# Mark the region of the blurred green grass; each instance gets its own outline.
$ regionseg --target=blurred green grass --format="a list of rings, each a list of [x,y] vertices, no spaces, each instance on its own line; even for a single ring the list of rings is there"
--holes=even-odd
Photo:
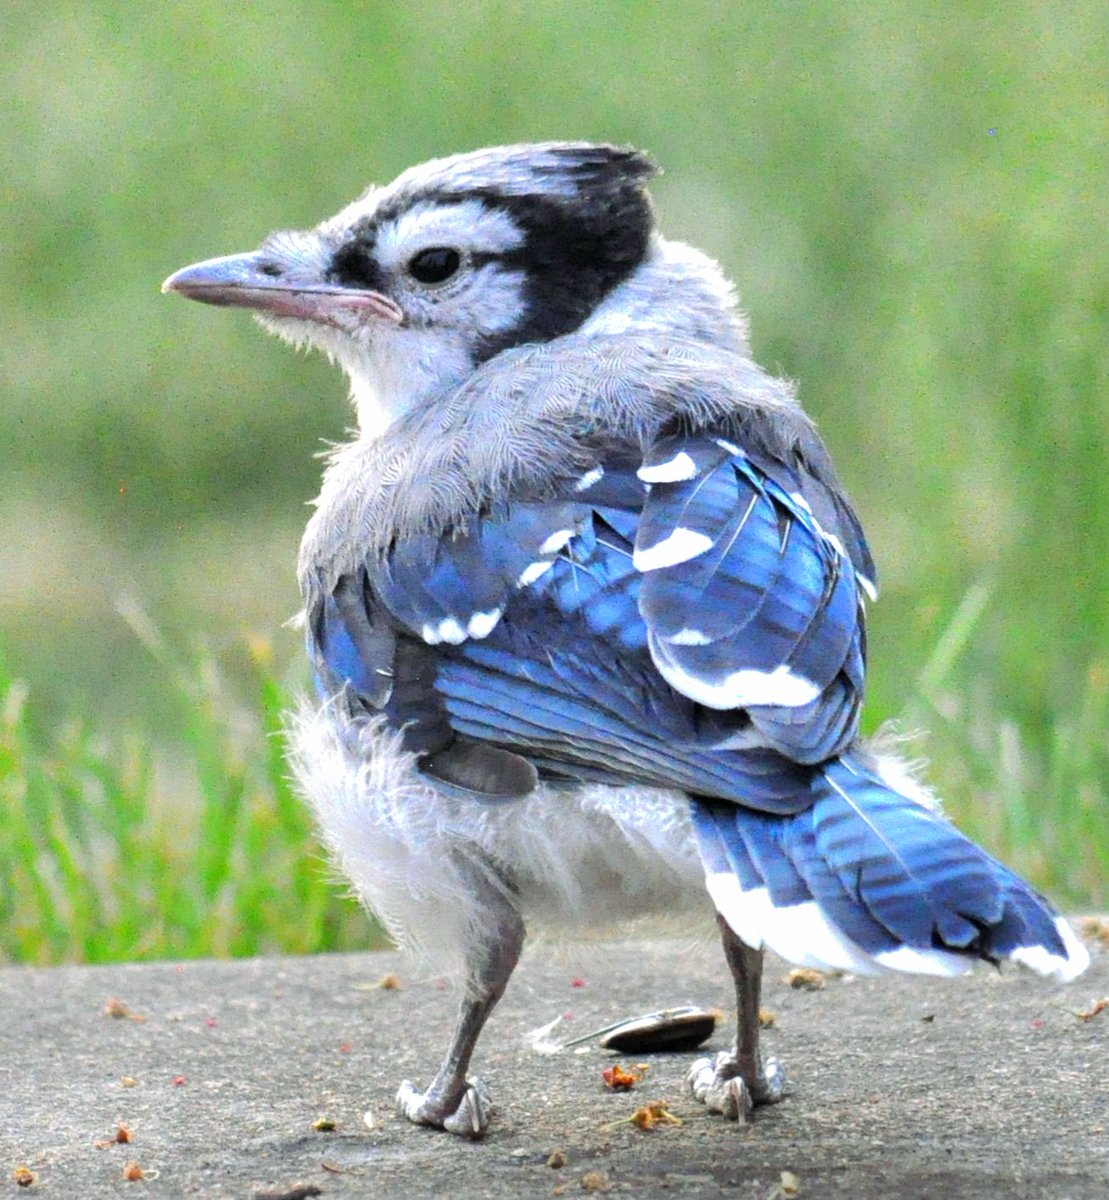
[[[493,142],[583,136],[649,148],[667,170],[655,189],[663,229],[717,254],[742,289],[760,361],[798,380],[863,516],[881,569],[883,598],[873,611],[869,726],[900,713],[928,730],[934,780],[957,818],[1000,850],[1021,829],[1021,865],[1071,903],[1105,902],[1105,678],[1109,668],[1109,379],[1109,158],[1106,154],[1109,14],[1102,4],[876,5],[713,3],[372,3],[310,7],[287,0],[230,10],[209,2],[155,6],[62,3],[4,13],[5,70],[0,78],[1,388],[0,627],[8,669],[30,687],[23,711],[45,756],[73,722],[120,753],[130,736],[182,772],[177,791],[200,797],[200,763],[181,751],[180,699],[164,663],[144,652],[115,606],[131,595],[161,628],[208,646],[242,713],[256,711],[247,642],[272,639],[276,678],[300,678],[298,638],[279,627],[298,605],[291,571],[322,438],[339,439],[351,418],[339,378],[321,360],[296,358],[244,319],[157,296],[160,279],[186,261],[252,246],[271,228],[311,224],[364,187],[426,157]],[[975,588],[987,598],[936,689],[916,686]]]
[[[127,620],[161,668],[178,711],[163,733],[175,751],[168,760],[135,735],[113,739],[75,720],[45,730],[26,709],[27,683],[0,675],[0,800],[6,817],[0,828],[0,963],[108,962],[124,960],[312,952],[382,945],[385,939],[324,866],[324,854],[314,839],[307,808],[293,792],[285,759],[285,714],[292,705],[292,693],[273,674],[269,646],[256,640],[244,648],[252,694],[249,706],[230,694],[226,677],[202,646],[187,652],[171,647],[140,610],[130,609]]]

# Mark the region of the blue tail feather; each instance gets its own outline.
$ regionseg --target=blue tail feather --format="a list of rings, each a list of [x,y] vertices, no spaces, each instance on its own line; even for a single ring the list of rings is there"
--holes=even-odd
[[[1089,954],[1041,895],[959,832],[943,815],[911,794],[913,788],[886,778],[879,763],[856,750],[815,768],[810,779],[811,807],[793,814],[775,815],[701,798],[693,802],[693,819],[710,891],[719,910],[743,939],[775,950],[794,960],[856,970],[889,968],[940,974],[959,974],[975,957],[994,961],[1009,958],[1066,981],[1082,972]]]

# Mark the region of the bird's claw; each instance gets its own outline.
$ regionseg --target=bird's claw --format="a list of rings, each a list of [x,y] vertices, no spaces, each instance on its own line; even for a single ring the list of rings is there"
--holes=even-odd
[[[775,1103],[783,1096],[785,1084],[785,1073],[778,1058],[770,1058],[757,1075],[749,1080],[744,1080],[740,1066],[733,1053],[724,1051],[713,1057],[701,1057],[692,1064],[686,1078],[687,1088],[696,1100],[704,1104],[709,1111],[721,1114],[724,1118],[744,1124],[749,1123],[753,1106]]]
[[[466,1088],[457,1104],[451,1107],[431,1090],[422,1093],[410,1080],[403,1081],[397,1093],[396,1101],[398,1113],[414,1123],[437,1127],[462,1137],[473,1139],[481,1138],[487,1130],[492,1107],[489,1090],[480,1078],[466,1080]]]

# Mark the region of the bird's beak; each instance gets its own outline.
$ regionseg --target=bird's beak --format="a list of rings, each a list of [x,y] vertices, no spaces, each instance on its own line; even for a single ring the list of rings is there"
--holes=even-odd
[[[162,292],[176,292],[188,298],[213,305],[242,307],[260,311],[271,316],[297,318],[324,324],[338,324],[343,316],[366,312],[395,324],[404,321],[404,313],[392,299],[380,292],[334,284],[306,277],[306,273],[278,262],[273,255],[261,250],[206,260],[186,267],[172,274],[162,285]]]

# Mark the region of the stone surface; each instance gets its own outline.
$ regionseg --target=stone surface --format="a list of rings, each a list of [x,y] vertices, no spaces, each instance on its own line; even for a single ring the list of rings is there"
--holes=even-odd
[[[982,969],[964,980],[830,978],[822,991],[792,990],[783,963],[768,959],[766,1005],[777,1015],[766,1041],[783,1059],[790,1079],[788,1097],[744,1129],[707,1114],[681,1087],[692,1053],[651,1056],[647,1078],[631,1093],[606,1093],[600,1072],[617,1059],[593,1046],[544,1058],[528,1046],[526,1033],[566,1013],[560,1034],[569,1038],[624,1016],[686,1002],[729,1007],[726,970],[715,944],[663,941],[530,950],[479,1046],[476,1066],[491,1087],[497,1111],[489,1137],[476,1144],[407,1124],[393,1113],[393,1096],[401,1078],[429,1082],[453,1019],[454,994],[435,980],[413,978],[399,956],[387,953],[290,959],[0,971],[0,1195],[252,1198],[267,1193],[333,1197],[528,1197],[610,1191],[634,1196],[851,1197],[1102,1199],[1109,1194],[1109,1008],[1085,1021],[1075,1015],[1109,993],[1109,953],[1097,951],[1090,973],[1065,989],[1018,971]],[[639,1104],[660,1099],[684,1122],[645,1133],[625,1120]],[[37,1180],[26,1192],[12,1178],[19,1164],[31,1168]],[[124,1182],[124,1166],[133,1160],[147,1173],[143,1182]],[[134,1141],[97,1147],[114,1136],[123,1122]],[[400,974],[402,989],[375,987],[390,971]],[[708,1049],[724,1048],[729,1036],[722,1023]],[[109,1000],[120,1001],[130,1015],[106,1016]],[[334,1131],[312,1127],[322,1117]]]

